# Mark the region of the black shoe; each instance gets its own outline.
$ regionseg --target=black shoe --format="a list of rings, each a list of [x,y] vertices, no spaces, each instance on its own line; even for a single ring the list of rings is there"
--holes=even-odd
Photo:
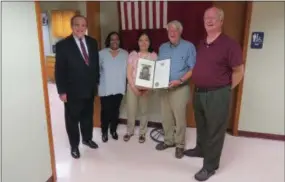
[[[112,132],[111,135],[114,140],[118,140],[118,136],[117,132]]]
[[[166,149],[169,148],[175,147],[175,145],[168,145],[164,143],[160,143],[156,146],[156,150],[157,150],[161,151]]]
[[[76,159],[80,158],[80,153],[78,148],[72,148],[71,151],[71,156]]]
[[[190,157],[196,157],[203,158],[203,154],[202,153],[199,149],[195,148],[193,149],[189,149],[184,151],[184,155]]]
[[[175,157],[179,159],[180,159],[184,156],[184,152],[183,154],[184,150],[183,148],[178,148],[177,146],[175,153]]]
[[[102,133],[102,140],[105,144],[108,140],[108,134],[104,133],[103,135]]]
[[[98,147],[98,146],[94,141],[90,140],[86,141],[83,141],[83,144],[88,146],[93,149],[97,149]]]
[[[215,174],[215,170],[211,171],[208,170],[204,168],[203,167],[200,171],[195,174],[195,179],[199,181],[204,181],[208,180],[211,176]]]

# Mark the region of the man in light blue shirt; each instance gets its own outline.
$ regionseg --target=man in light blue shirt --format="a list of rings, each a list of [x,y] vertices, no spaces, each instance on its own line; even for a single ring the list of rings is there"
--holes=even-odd
[[[161,101],[162,121],[164,132],[164,142],[157,145],[156,148],[158,150],[164,150],[171,147],[176,147],[176,151],[175,154],[176,158],[182,158],[184,154],[186,126],[186,114],[187,104],[190,98],[190,94],[189,80],[192,74],[192,70],[196,62],[196,49],[192,43],[181,38],[181,36],[183,29],[182,25],[179,21],[175,20],[168,23],[167,28],[169,41],[161,45],[159,49],[159,60],[166,59],[171,59],[170,74],[170,80],[169,89],[161,91]]]

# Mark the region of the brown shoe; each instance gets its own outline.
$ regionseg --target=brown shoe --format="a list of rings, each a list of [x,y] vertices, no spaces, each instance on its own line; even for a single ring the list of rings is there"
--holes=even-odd
[[[169,148],[175,147],[175,145],[168,145],[164,143],[160,143],[156,146],[156,150],[157,150],[161,151],[166,149]]]
[[[181,159],[184,155],[184,150],[185,149],[176,147],[175,156],[176,158]]]

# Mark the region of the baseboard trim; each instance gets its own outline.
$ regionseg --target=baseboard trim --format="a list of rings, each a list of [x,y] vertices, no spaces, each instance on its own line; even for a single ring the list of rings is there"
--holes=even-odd
[[[252,132],[239,130],[238,132],[238,136],[245,137],[254,138],[267,139],[281,141],[285,141],[285,135],[281,135],[273,134],[264,133]]]
[[[148,127],[155,128],[162,128],[162,124],[158,122],[150,121],[148,123]],[[118,123],[123,124],[127,124],[127,119],[120,119],[120,122]],[[135,125],[138,126],[139,126],[139,122],[141,121],[137,120],[136,119]]]
[[[281,135],[271,134],[261,133],[253,132],[243,131],[239,130],[238,133],[238,137],[258,138],[263,139],[276,140],[281,141],[285,141],[285,135]],[[162,128],[162,124],[158,122],[150,121],[148,123],[148,127],[155,128]],[[127,120],[125,119],[120,119],[120,124],[126,124],[127,122]],[[135,126],[139,126],[139,120],[136,120]],[[231,130],[228,130],[228,133],[231,133]]]
[[[52,179],[54,179],[53,176],[53,175],[45,182],[56,182]]]

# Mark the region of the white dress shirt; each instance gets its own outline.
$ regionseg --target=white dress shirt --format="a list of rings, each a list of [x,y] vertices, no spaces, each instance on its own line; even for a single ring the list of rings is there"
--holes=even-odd
[[[81,47],[79,38],[78,38],[75,36],[73,36],[79,49],[81,53],[83,58],[84,58],[84,57]],[[86,42],[85,35],[82,39],[83,44],[85,47],[86,52],[89,57],[89,55],[88,48]]]

